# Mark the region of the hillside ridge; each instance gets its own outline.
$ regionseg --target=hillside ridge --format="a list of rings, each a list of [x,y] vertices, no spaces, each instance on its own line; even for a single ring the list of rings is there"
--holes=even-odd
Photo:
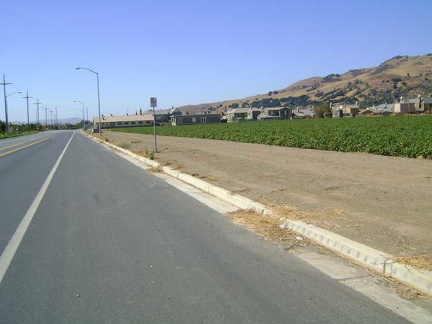
[[[359,103],[360,107],[364,108],[385,103],[390,103],[400,99],[400,97],[416,97],[417,95],[432,96],[432,53],[415,56],[399,55],[385,61],[376,67],[352,69],[342,74],[333,73],[326,76],[316,76],[300,80],[282,89],[258,95],[251,96],[241,99],[234,99],[211,103],[206,103],[176,107],[190,113],[196,113],[204,111],[217,112],[224,112],[230,108],[244,107],[299,106],[319,106],[325,103],[334,102]]]

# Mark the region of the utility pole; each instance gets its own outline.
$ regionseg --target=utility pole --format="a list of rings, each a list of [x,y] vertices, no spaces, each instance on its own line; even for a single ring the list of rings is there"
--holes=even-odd
[[[6,83],[5,78],[5,74],[3,74],[3,83],[0,84],[3,85],[4,91],[4,97],[5,115],[5,129],[6,133],[9,133],[9,124],[8,119],[7,102],[6,89],[6,85],[9,85],[13,83]]]
[[[55,128],[58,129],[58,118],[57,105],[55,108]]]
[[[50,123],[52,129],[53,127],[53,110],[51,110],[53,109],[49,110],[50,114]]]
[[[27,99],[31,98],[33,98],[28,96],[28,90],[26,93],[26,97],[22,97],[26,99],[27,103],[27,131],[30,132],[29,119],[29,100]]]
[[[33,103],[37,105],[37,124],[39,127],[40,122],[39,117],[39,105],[42,103],[38,101],[40,100],[38,98],[36,103]]]
[[[46,107],[41,108],[45,110],[45,115],[46,119],[45,117],[46,124],[45,125],[45,129],[47,129],[48,123],[47,115],[48,109],[46,105],[44,106]]]

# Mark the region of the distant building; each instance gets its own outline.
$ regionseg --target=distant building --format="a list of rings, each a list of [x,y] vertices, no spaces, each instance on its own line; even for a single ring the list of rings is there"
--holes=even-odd
[[[101,115],[101,128],[104,129],[112,128],[129,127],[144,126],[149,125],[153,125],[153,116],[147,115],[137,115],[115,116],[107,116]],[[93,125],[94,123],[93,129],[99,129],[99,117],[93,117]]]
[[[404,114],[415,113],[416,111],[416,103],[418,106],[418,100],[416,99],[412,99],[401,97],[399,102],[396,102],[393,107],[393,112],[396,114]]]
[[[175,126],[186,125],[206,124],[215,123],[221,123],[221,115],[219,114],[198,114],[194,115],[173,115],[170,117],[171,121],[171,125]]]
[[[432,109],[432,97],[423,97],[419,94],[417,98],[407,98],[401,97],[399,102],[391,103],[386,103],[375,106],[375,105],[366,109],[373,111],[372,112],[376,115],[404,114],[421,113]],[[361,113],[364,115],[364,112]]]
[[[292,116],[292,109],[287,107],[273,107],[271,108],[233,108],[229,109],[226,113],[226,117],[228,122],[250,121],[259,120],[282,119],[290,119]]]
[[[258,120],[262,120],[281,119],[291,119],[292,115],[292,109],[287,107],[275,107],[273,108],[264,108],[263,110],[257,117]]]
[[[172,115],[182,115],[182,112],[177,108],[172,107],[174,108],[168,109],[155,109],[155,117],[157,123],[171,122],[169,121],[172,119],[170,119]],[[153,110],[151,109],[144,113],[144,115],[149,115],[153,117]]]
[[[354,103],[356,104],[337,103],[331,104],[332,116],[335,118],[346,117],[344,116],[350,117],[354,117],[358,115],[360,108],[358,102]]]
[[[416,108],[417,108],[417,105],[420,111],[431,111],[432,109],[432,97],[421,97],[419,94],[418,99],[418,100]]]
[[[305,107],[299,106],[293,111],[292,112],[292,118],[295,119],[313,118],[315,115],[314,108],[311,106]]]
[[[374,112],[375,115],[390,115],[394,110],[394,105],[393,103],[389,104],[387,103],[386,103],[376,106],[375,105],[369,108],[368,109]]]
[[[226,117],[228,122],[236,122],[246,120],[257,120],[258,116],[262,111],[262,109],[256,108],[230,108],[226,113]]]

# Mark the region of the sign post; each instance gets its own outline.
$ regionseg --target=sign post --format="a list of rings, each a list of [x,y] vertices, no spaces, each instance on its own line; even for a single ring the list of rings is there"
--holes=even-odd
[[[153,121],[154,137],[154,141],[155,153],[157,153],[157,148],[156,131],[156,122],[155,109],[157,106],[157,98],[155,97],[151,97],[150,100],[151,107],[153,108]]]

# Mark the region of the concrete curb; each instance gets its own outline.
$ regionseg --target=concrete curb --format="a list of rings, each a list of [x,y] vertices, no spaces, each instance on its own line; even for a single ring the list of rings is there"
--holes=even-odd
[[[318,227],[298,221],[285,220],[282,225],[284,228],[288,228],[304,236],[317,242],[322,245],[347,257],[369,268],[387,276],[397,279],[427,294],[432,295],[432,272],[424,269],[418,269],[408,265],[397,263],[394,257],[385,253],[371,248],[367,246],[351,240]]]
[[[190,175],[179,172],[168,167],[162,167],[162,170],[166,173],[203,191],[212,195],[237,207],[241,209],[248,209],[253,210],[258,213],[265,215],[269,214],[271,212],[264,205],[253,201],[249,199],[232,193],[222,188],[215,186],[204,181],[196,178]]]
[[[420,269],[407,265],[401,264],[396,262],[394,257],[390,255],[323,229],[300,221],[285,220],[282,225],[283,228],[288,228],[330,249],[347,257],[368,268],[390,277],[397,279],[427,294],[432,295],[432,272],[424,269]],[[229,191],[211,184],[187,174],[182,173],[165,166],[161,168],[159,163],[126,150],[114,145],[91,137],[96,141],[106,145],[162,171],[175,178],[191,185],[220,199],[240,209],[247,209],[252,210],[263,215],[271,214],[271,210],[267,209],[265,205],[253,201],[247,198],[234,194]]]

